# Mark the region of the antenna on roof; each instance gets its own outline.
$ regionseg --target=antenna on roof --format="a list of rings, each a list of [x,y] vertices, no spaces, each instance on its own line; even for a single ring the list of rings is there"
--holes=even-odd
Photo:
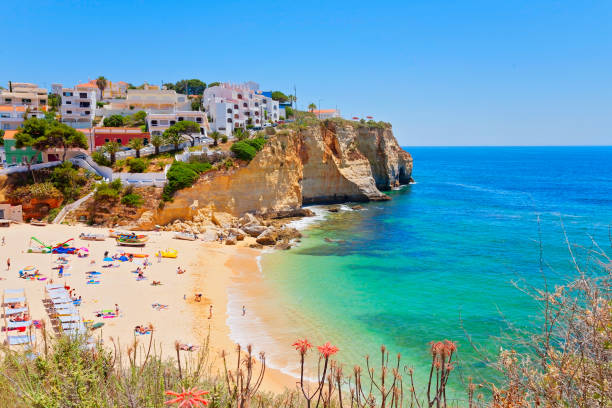
[[[9,84],[9,92],[12,92],[12,81],[9,81],[8,86]]]

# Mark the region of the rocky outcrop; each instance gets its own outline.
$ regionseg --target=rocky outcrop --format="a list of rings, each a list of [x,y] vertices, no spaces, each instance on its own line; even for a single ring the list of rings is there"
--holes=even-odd
[[[248,165],[228,170],[220,170],[207,173],[191,187],[177,192],[173,201],[168,203],[151,218],[147,218],[147,224],[165,225],[178,219],[192,220],[201,208],[210,208],[212,212],[226,213],[239,217],[247,213],[254,213],[268,218],[295,217],[303,204],[352,202],[390,199],[380,191],[411,181],[412,160],[409,154],[400,148],[390,128],[371,128],[346,121],[331,121],[311,126],[301,131],[284,130],[271,137],[263,148]],[[227,229],[228,223],[213,215],[208,217],[217,226]],[[254,236],[255,228],[243,228],[246,234]]]

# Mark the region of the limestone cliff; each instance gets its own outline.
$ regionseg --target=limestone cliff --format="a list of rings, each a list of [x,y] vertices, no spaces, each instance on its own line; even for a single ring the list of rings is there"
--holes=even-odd
[[[177,219],[189,219],[194,216],[198,208],[213,206],[216,210],[230,213],[239,216],[248,212],[263,214],[296,209],[305,204],[379,200],[390,199],[379,190],[385,190],[411,181],[412,157],[400,148],[390,129],[361,127],[341,122],[327,122],[298,131],[284,130],[271,137],[264,147],[248,165],[235,169],[208,173],[191,187],[177,192],[173,202],[168,203],[147,220],[147,224],[166,224]]]

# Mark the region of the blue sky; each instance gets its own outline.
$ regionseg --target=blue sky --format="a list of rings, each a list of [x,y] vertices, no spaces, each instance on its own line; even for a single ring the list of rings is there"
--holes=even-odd
[[[434,1],[261,1],[92,1],[2,0],[2,23],[4,36],[0,48],[0,81],[4,87],[8,80],[34,82],[47,87],[55,81],[68,86],[100,75],[139,84],[145,81],[155,84],[189,78],[199,78],[206,82],[255,80],[265,89],[278,89],[289,93],[295,84],[300,107],[321,101],[321,108],[339,107],[345,117],[371,115],[380,120],[392,122],[396,135],[403,145],[517,145],[612,144],[612,1]]]

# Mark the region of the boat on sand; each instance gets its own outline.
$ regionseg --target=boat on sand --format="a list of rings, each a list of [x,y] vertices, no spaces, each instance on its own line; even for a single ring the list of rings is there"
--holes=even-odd
[[[174,236],[175,239],[186,240],[190,241],[194,241],[198,239],[198,237],[196,234],[187,232],[177,232]]]

